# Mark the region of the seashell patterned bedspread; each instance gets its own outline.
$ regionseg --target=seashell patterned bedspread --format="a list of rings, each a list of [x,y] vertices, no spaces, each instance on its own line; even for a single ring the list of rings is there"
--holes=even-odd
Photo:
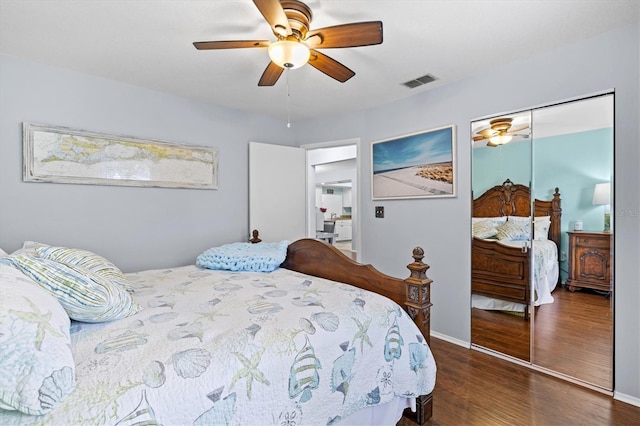
[[[193,425],[337,424],[352,413],[367,406],[382,404],[397,396],[411,397],[432,392],[437,368],[431,353],[415,324],[397,304],[376,294],[350,286],[281,269],[269,273],[216,271],[187,266],[173,269],[145,271],[127,275],[135,288],[134,299],[145,308],[135,315],[122,320],[99,324],[73,322],[71,327],[77,380],[76,391],[46,418],[31,417],[15,412],[0,412],[0,424],[40,423],[62,425],[136,424]]]

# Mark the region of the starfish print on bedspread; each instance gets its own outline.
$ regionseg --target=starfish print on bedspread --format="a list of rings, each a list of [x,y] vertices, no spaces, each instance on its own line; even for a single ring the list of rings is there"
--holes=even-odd
[[[365,341],[370,347],[374,347],[373,346],[368,335],[368,329],[371,323],[371,319],[367,320],[363,325],[357,318],[353,317],[352,318],[356,323],[358,327],[358,331],[354,334],[353,343],[355,345],[356,340],[360,339],[360,345],[361,353],[363,353],[363,345]]]
[[[252,355],[250,359],[248,359],[242,354],[237,352],[233,352],[243,365],[243,368],[237,371],[233,377],[230,385],[229,390],[233,389],[234,385],[239,379],[246,378],[246,390],[248,399],[251,399],[252,393],[252,384],[254,379],[266,385],[270,385],[269,381],[257,367],[265,350],[263,347],[262,349]]]
[[[32,301],[25,297],[25,299],[29,304],[33,310],[33,312],[28,312],[11,310],[10,313],[27,322],[35,323],[37,328],[36,333],[35,346],[37,350],[41,350],[41,346],[47,332],[57,337],[62,337],[62,334],[54,329],[49,323],[52,315],[51,311],[44,315],[37,306]]]

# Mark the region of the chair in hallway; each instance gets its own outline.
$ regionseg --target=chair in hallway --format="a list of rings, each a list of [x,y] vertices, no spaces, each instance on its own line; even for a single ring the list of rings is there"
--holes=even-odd
[[[316,231],[316,239],[323,240],[332,245],[333,245],[335,237],[338,235],[335,232],[335,221],[324,221],[323,231]]]

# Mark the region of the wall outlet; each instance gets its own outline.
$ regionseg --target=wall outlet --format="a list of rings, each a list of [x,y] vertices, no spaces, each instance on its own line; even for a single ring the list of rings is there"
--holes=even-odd
[[[384,206],[375,206],[375,217],[378,218],[384,218]]]

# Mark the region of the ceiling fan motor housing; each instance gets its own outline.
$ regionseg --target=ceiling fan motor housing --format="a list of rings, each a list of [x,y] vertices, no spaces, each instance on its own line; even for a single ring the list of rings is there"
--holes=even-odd
[[[500,132],[506,132],[510,129],[512,121],[512,118],[499,118],[490,121],[490,126],[492,130]]]
[[[303,40],[309,30],[312,17],[312,13],[309,7],[305,4],[296,0],[281,0],[280,3],[288,20],[290,26],[294,36],[297,41]],[[292,36],[288,36],[287,40]],[[281,37],[277,34],[275,35]]]

